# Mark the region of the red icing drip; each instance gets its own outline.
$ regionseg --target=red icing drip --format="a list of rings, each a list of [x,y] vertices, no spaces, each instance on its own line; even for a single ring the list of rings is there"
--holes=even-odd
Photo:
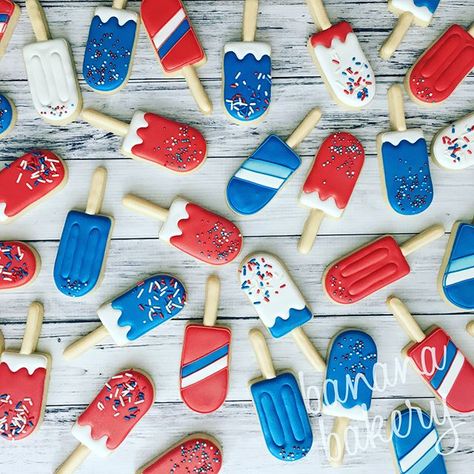
[[[324,283],[327,294],[335,301],[342,304],[350,304],[358,301],[397,280],[405,276],[410,272],[410,268],[397,243],[391,236],[386,236],[372,242],[338,261],[330,266],[325,275]]]
[[[353,32],[351,25],[347,22],[344,21],[339,23],[332,26],[326,30],[321,31],[312,35],[310,39],[311,45],[314,47],[318,45],[322,45],[326,48],[330,48],[334,39],[337,38],[344,43],[348,34]]]
[[[242,245],[242,237],[240,231],[232,222],[205,209],[195,204],[190,203],[185,207],[189,217],[179,221],[178,226],[182,232],[181,235],[171,237],[170,243],[184,252],[200,260],[211,264],[220,265],[226,264],[235,259],[240,252]]]
[[[471,70],[474,66],[474,38],[460,26],[455,24],[450,27],[420,58],[411,71],[409,77],[409,84],[412,94],[421,101],[429,103],[439,103],[448,98]]]
[[[339,209],[343,209],[346,207],[358,178],[364,162],[365,155],[364,150],[361,144],[351,133],[339,132],[331,135],[324,140],[317,154],[311,170],[302,189],[304,193],[311,193],[316,192],[321,200],[325,200],[329,198],[334,198]]]
[[[194,128],[188,125],[175,122],[151,113],[145,113],[145,119],[149,126],[145,128],[140,128],[137,132],[138,136],[143,139],[143,143],[132,147],[132,153],[139,157],[178,172],[188,172],[193,170],[202,164],[206,156],[206,141],[200,132]]]
[[[38,368],[30,375],[26,368],[22,368],[15,372],[12,372],[6,363],[2,362],[0,365],[0,436],[8,440],[17,440],[22,439],[30,435],[37,428],[41,418],[45,385],[45,381],[47,373],[45,368]]]
[[[16,288],[27,284],[34,278],[37,270],[37,260],[34,252],[26,243],[15,241],[0,241],[0,290]]]

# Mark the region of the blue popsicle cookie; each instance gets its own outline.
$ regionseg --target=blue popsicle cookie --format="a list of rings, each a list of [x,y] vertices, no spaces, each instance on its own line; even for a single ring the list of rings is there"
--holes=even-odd
[[[0,138],[2,138],[8,134],[13,128],[16,122],[16,109],[14,103],[4,95],[0,94]]]

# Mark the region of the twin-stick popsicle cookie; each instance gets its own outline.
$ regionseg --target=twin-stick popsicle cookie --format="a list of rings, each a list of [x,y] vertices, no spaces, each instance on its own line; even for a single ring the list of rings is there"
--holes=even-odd
[[[54,279],[56,286],[60,292],[67,296],[74,297],[80,297],[87,294],[100,284],[101,278],[104,270],[113,223],[112,217],[99,214],[104,196],[107,178],[107,172],[105,168],[99,167],[94,172],[85,212],[73,210],[68,213],[63,229],[54,266]]]
[[[84,109],[81,114],[81,118],[96,127],[113,133],[124,138],[121,147],[121,151],[125,156],[159,166],[178,173],[185,173],[197,170],[205,161],[207,154],[207,145],[205,139],[199,131],[189,125],[173,121],[150,112],[136,111],[130,124],[123,122],[92,109]]]
[[[123,199],[124,206],[132,210],[163,222],[158,237],[172,246],[201,261],[213,265],[224,265],[234,260],[240,253],[243,243],[243,237],[237,226],[230,221],[196,204],[190,202],[180,197],[175,198],[169,209],[164,208],[132,194],[127,194]]]
[[[410,254],[444,235],[444,229],[442,225],[434,225],[399,245],[393,237],[389,235],[384,236],[357,249],[353,252],[331,264],[327,268],[323,276],[323,287],[326,294],[332,301],[341,304],[351,304],[361,300],[410,273],[410,267],[406,258]]]
[[[212,275],[207,279],[205,308],[203,325],[191,324],[186,327],[184,336],[180,372],[180,392],[182,400],[192,410],[199,413],[212,413],[221,407],[225,401],[228,391],[231,336],[231,332],[228,328],[216,326],[217,312],[219,303],[220,287],[220,280],[216,275]]]
[[[136,340],[180,313],[185,307],[187,296],[184,286],[177,278],[164,274],[157,274],[139,281],[131,288],[112,300],[101,305],[97,311],[102,324],[95,330],[68,346],[64,352],[64,357],[69,360],[77,357],[90,348],[109,336],[120,346],[126,345]]]
[[[401,326],[413,341],[402,352],[404,356],[409,358],[416,370],[436,396],[449,408],[462,413],[469,413],[474,412],[474,399],[472,395],[474,388],[474,367],[456,346],[447,333],[441,328],[434,326],[428,329],[427,334],[420,328],[404,303],[394,296],[387,298],[387,305]]]
[[[17,117],[17,113],[15,105],[11,99],[0,93],[0,139],[4,138],[11,132],[14,127],[16,123]]]
[[[0,437],[8,441],[18,441],[29,436],[39,428],[43,418],[49,381],[49,375],[51,364],[50,355],[36,352],[37,345],[42,326],[44,310],[42,304],[34,301],[29,308],[27,322],[20,352],[4,351],[0,346]],[[3,343],[3,336],[0,337]]]
[[[113,0],[112,7],[97,7],[89,29],[89,33],[84,55],[83,68],[83,75],[86,82],[92,89],[100,93],[116,93],[126,85],[132,69],[134,55],[139,32],[139,14],[125,9],[128,0]]]
[[[262,119],[268,111],[271,100],[272,73],[271,58],[271,46],[267,43],[255,41],[259,0],[244,0],[244,12],[242,41],[226,43],[224,48],[223,71],[223,97],[224,109],[234,122],[252,124]]]
[[[436,10],[441,0],[388,0],[388,10],[398,16],[398,20],[392,32],[383,44],[380,50],[380,58],[387,60],[391,57],[400,44],[412,23],[425,27],[429,25]]]
[[[20,14],[20,8],[15,3],[10,0],[0,0],[0,59],[2,58],[6,51],[9,42],[16,27]]]
[[[305,255],[310,252],[322,221],[326,215],[335,218],[341,217],[350,199],[362,168],[365,158],[365,152],[363,146],[352,134],[345,132],[335,132],[328,136],[323,142],[316,156],[299,196],[299,203],[310,209],[310,214],[306,220],[302,234],[298,244],[298,250]]]
[[[232,210],[240,214],[247,215],[254,214],[262,209],[267,205],[301,165],[301,158],[293,151],[306,137],[313,129],[321,118],[320,108],[314,108],[310,112],[285,142],[275,135],[270,135],[260,146],[240,167],[234,174],[227,185],[227,201]]]
[[[141,15],[143,23],[156,54],[165,73],[173,75],[178,74],[183,75],[200,110],[206,115],[212,113],[212,104],[197,75],[196,68],[206,63],[206,55],[192,26],[181,0],[142,0],[141,7]]]
[[[41,261],[39,255],[35,249],[26,243],[18,241],[0,241],[0,291],[4,290],[8,291],[26,286],[35,280],[41,268]]]
[[[360,109],[368,105],[375,96],[375,76],[371,66],[363,51],[355,34],[350,24],[345,21],[332,25],[329,19],[322,0],[306,0],[315,23],[320,27],[321,31],[312,35],[308,42],[310,52],[320,72],[324,82],[333,99],[345,108],[354,109]]]
[[[427,106],[440,104],[450,97],[455,90],[474,67],[474,23],[467,32],[461,25],[454,24],[446,30],[444,34],[433,43],[408,72],[405,78],[405,87],[411,99],[421,105]]]
[[[39,115],[47,122],[56,125],[68,124],[77,118],[82,108],[82,97],[78,83],[76,71],[69,44],[65,39],[51,39],[47,22],[42,7],[38,0],[26,0],[26,8],[31,21],[37,42],[23,47],[23,54],[27,75],[34,106]]]
[[[380,174],[385,195],[391,208],[396,212],[403,215],[415,215],[421,213],[431,205],[433,198],[433,190],[426,142],[421,129],[406,129],[403,98],[403,88],[399,85],[392,85],[388,91],[389,112],[392,131],[380,133],[377,137],[377,149],[380,162]]]
[[[56,470],[56,474],[71,474],[78,468],[91,452],[100,457],[105,458],[118,448],[130,432],[149,410],[153,404],[155,396],[155,389],[152,379],[142,371],[135,369],[123,370],[115,375],[108,381],[88,407],[78,418],[72,428],[72,434],[80,443],[62,465]]]

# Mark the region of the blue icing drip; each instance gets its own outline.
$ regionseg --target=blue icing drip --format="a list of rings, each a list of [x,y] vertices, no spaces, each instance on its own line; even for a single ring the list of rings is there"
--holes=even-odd
[[[365,407],[368,411],[371,405],[373,381],[373,369],[377,359],[377,350],[374,340],[365,332],[357,330],[346,330],[337,335],[331,346],[330,354],[327,359],[326,383],[324,389],[324,405],[340,404],[348,410],[356,406]]]
[[[404,215],[413,215],[421,213],[429,207],[433,199],[433,188],[429,165],[426,142],[422,137],[413,144],[404,139],[396,146],[388,142],[383,143],[382,148],[382,155],[386,187],[388,199],[391,206],[397,213]]]
[[[114,91],[122,85],[128,76],[129,72],[137,29],[137,23],[131,19],[123,25],[119,25],[117,17],[112,17],[105,23],[101,22],[100,16],[95,15],[92,21],[85,51],[83,69],[83,76],[88,85],[95,90],[107,92]]]
[[[285,320],[279,317],[276,318],[275,323],[269,330],[273,337],[278,338],[283,336],[287,334],[292,331],[292,330],[301,326],[307,322],[312,319],[312,313],[307,306],[303,309],[299,310],[291,308],[289,312],[290,316],[287,320]]]
[[[259,119],[267,110],[270,104],[272,80],[271,75],[271,58],[267,55],[263,55],[261,59],[257,60],[254,55],[249,53],[240,60],[234,52],[227,52],[224,57],[224,103],[227,111],[234,119],[244,122],[248,122]]]
[[[59,245],[54,268],[54,278],[56,286],[63,294],[73,297],[83,296],[93,290],[99,280],[107,248],[112,222],[108,216],[92,215],[77,211],[70,211],[67,216]]]
[[[13,118],[13,112],[12,107],[9,100],[4,96],[0,94],[0,134],[4,133],[7,129],[11,126]]]
[[[131,326],[126,336],[130,340],[134,340],[138,338],[177,315],[184,307],[186,300],[186,294],[185,289],[182,283],[174,277],[166,275],[156,275],[139,283],[133,288],[112,301],[112,307],[122,313],[118,320],[118,326],[124,327]]]
[[[227,188],[227,199],[230,206],[235,212],[246,215],[253,214],[259,211],[268,204],[294,172],[301,165],[301,159],[288,145],[275,135],[270,135],[256,151],[242,165],[229,182]],[[287,169],[286,178],[283,172],[283,168]]]
[[[307,455],[312,446],[313,436],[307,412],[296,378],[290,373],[281,373],[275,378],[256,382],[251,385],[251,391],[267,447],[273,456],[287,462],[297,461]]]
[[[421,7],[426,6],[431,13],[434,13],[438,6],[440,2],[440,0],[413,0],[415,5],[418,7]]]

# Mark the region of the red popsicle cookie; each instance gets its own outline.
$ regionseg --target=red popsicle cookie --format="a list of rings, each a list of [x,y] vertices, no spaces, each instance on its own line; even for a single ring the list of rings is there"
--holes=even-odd
[[[40,257],[34,248],[22,242],[16,241],[0,241],[0,290],[10,290],[24,286],[34,281],[40,271],[41,265]]]

